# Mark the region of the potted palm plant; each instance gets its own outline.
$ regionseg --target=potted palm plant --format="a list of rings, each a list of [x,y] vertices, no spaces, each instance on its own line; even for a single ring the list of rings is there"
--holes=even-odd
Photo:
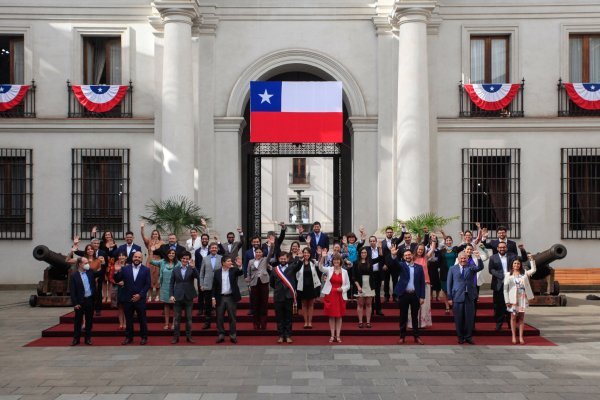
[[[184,196],[178,196],[159,201],[151,200],[145,207],[148,213],[148,216],[141,216],[142,220],[156,227],[156,229],[164,233],[173,233],[178,236],[192,228],[197,228],[204,222],[209,221],[209,218],[202,213],[200,207],[196,205],[193,201]]]
[[[428,212],[414,216],[406,220],[396,219],[393,222],[390,226],[392,226],[396,235],[400,235],[403,225],[407,231],[411,233],[417,237],[419,241],[424,237],[425,233],[430,232],[438,231],[442,229],[450,222],[459,218],[458,216],[448,217],[440,216],[432,212]]]

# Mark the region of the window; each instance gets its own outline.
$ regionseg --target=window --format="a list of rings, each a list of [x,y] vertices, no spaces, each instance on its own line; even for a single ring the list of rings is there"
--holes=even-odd
[[[569,37],[569,66],[570,82],[600,82],[600,35],[578,34],[571,34]]]
[[[600,148],[563,148],[561,159],[561,238],[566,239],[600,239]]]
[[[470,83],[476,84],[479,83],[509,83],[509,36],[478,36],[471,36],[470,45],[470,50],[471,54],[470,61]]]
[[[32,239],[32,149],[0,149],[0,239]]]
[[[298,197],[294,197],[289,199],[289,223],[294,224],[305,224],[309,223],[310,219],[309,214],[309,199],[305,197],[298,199]],[[300,212],[300,215],[297,214]]]
[[[0,35],[0,84],[24,84],[24,39],[23,35]]]
[[[121,70],[122,66],[121,57],[121,37],[109,37],[83,36],[84,43],[83,56],[83,74],[84,84],[122,84]]]
[[[130,149],[72,149],[72,234],[87,238],[93,226],[97,226],[100,231],[112,231],[115,238],[124,239],[124,234],[129,228],[129,171]]]
[[[492,233],[500,226],[508,227],[511,237],[520,238],[520,149],[503,148],[481,149],[462,149],[462,167],[463,197],[462,220],[463,230],[470,230],[475,229],[475,223],[479,222]]]
[[[292,161],[293,166],[292,171],[292,184],[307,184],[308,182],[307,177],[306,158],[293,158]]]

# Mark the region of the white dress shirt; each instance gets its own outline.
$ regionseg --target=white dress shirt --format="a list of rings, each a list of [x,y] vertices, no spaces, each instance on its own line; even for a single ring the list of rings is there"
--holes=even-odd
[[[222,274],[222,283],[221,294],[224,295],[230,294],[232,293],[229,278],[229,270],[222,269],[221,276]]]

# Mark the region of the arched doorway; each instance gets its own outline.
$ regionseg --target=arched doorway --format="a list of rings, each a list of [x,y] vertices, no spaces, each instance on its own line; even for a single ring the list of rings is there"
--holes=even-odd
[[[267,157],[300,157],[304,158],[319,157],[333,158],[333,233],[334,238],[338,238],[350,230],[352,225],[351,216],[352,202],[351,198],[352,170],[352,148],[350,131],[347,124],[349,114],[345,103],[343,107],[344,121],[343,143],[251,143],[249,139],[250,117],[250,109],[248,100],[244,112],[244,117],[246,124],[241,136],[242,203],[242,222],[246,233],[259,235],[263,234],[262,229],[262,211],[261,196],[262,190],[261,161]],[[292,70],[275,74],[262,80],[275,81],[315,81],[332,80],[331,77],[304,71]]]

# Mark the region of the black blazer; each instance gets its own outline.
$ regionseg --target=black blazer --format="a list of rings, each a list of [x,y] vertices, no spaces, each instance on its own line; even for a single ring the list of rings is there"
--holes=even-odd
[[[166,260],[167,258],[167,254],[170,248],[170,246],[168,243],[161,246],[156,253],[156,254],[160,255],[161,258]],[[175,251],[176,253],[176,258],[179,260],[182,256],[185,251],[187,251],[186,248],[178,244],[177,243]]]
[[[498,253],[497,248],[500,241],[499,239],[493,239],[495,240],[487,241],[483,242],[484,246],[487,248],[492,250],[493,254],[497,254]],[[507,240],[507,253],[511,253],[516,256],[518,256],[519,252],[517,246],[515,242],[511,240]]]
[[[273,298],[274,302],[282,302],[288,299],[293,299],[293,295],[287,286],[283,282],[275,270],[275,268],[278,268],[279,264],[273,266],[273,270],[269,271],[270,275],[270,286],[274,289],[273,294]],[[289,263],[286,269],[283,273],[291,283],[293,288],[296,289],[297,285],[296,276],[297,272],[302,268],[303,264],[301,261],[297,262]]]
[[[74,306],[83,304],[85,296],[85,291],[82,279],[79,271],[76,270],[71,273],[71,277],[69,285],[70,294],[72,305]],[[95,277],[96,277],[93,271],[89,270],[85,272],[87,276],[91,291],[91,298],[93,298],[96,290]]]
[[[385,265],[389,268],[395,266],[395,262],[391,259],[391,250],[392,249],[388,248],[386,237],[382,241],[382,252],[384,257],[384,261]],[[394,236],[391,240],[391,244],[394,245],[398,246],[398,245],[401,241],[401,239]]]
[[[123,281],[124,285],[120,291],[118,300],[123,303],[132,302],[132,298],[135,294],[139,294],[141,297],[139,301],[137,301],[145,304],[146,300],[146,295],[151,286],[151,278],[150,269],[146,266],[140,264],[137,279],[134,280],[133,275],[133,269],[132,265],[127,265],[114,275],[115,282]]]
[[[371,246],[366,246],[368,247],[365,247],[367,251],[367,256],[370,261],[371,266],[376,263],[380,264],[379,265],[379,271],[381,272],[384,265],[384,257],[383,252],[384,254],[383,248],[379,253],[378,257],[374,259],[372,257],[372,250]],[[374,286],[371,287],[374,289]]]
[[[375,275],[377,272],[373,271],[371,260],[367,259],[368,269],[362,271],[359,265],[359,261],[356,261],[353,265],[352,272],[352,276],[354,281],[359,283],[362,288],[362,280],[364,275],[369,275],[369,283],[370,287],[374,290],[376,286]]]
[[[497,291],[504,291],[504,281],[505,273],[501,262],[499,253],[494,253],[489,259],[488,266],[488,270],[492,277],[491,286],[492,290]],[[527,254],[523,249],[521,258],[516,256],[518,255],[507,252],[506,254],[507,258],[507,267],[510,272],[512,269],[512,263],[517,259],[523,262],[527,260]]]
[[[175,267],[171,275],[169,295],[175,297],[175,301],[193,301],[194,298],[198,296],[197,292],[194,285],[195,280],[198,279],[198,269],[191,267],[189,264],[184,278],[181,273],[182,267],[180,266]]]
[[[243,274],[243,270],[241,268],[233,267],[228,270],[229,274],[229,279],[231,290],[232,298],[234,302],[238,302],[241,300],[241,296],[238,284],[238,277]],[[222,292],[222,268],[220,267],[214,270],[213,287],[213,297],[215,298],[217,307],[221,303],[222,297],[221,290]]]

